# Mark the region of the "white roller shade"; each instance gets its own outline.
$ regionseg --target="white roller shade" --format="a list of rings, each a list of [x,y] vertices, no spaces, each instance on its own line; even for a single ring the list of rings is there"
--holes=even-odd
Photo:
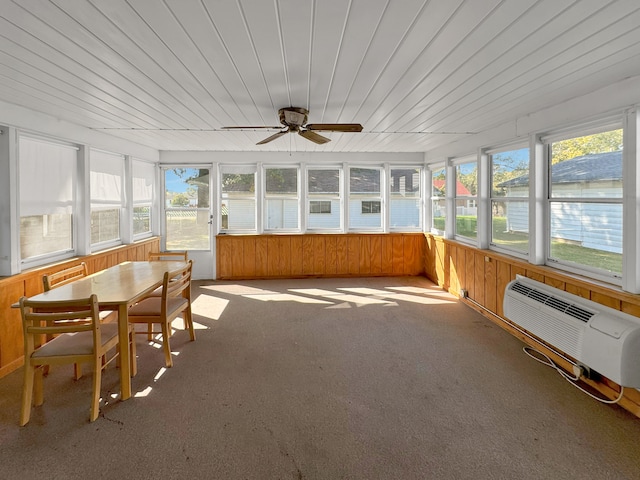
[[[122,205],[122,194],[124,167],[124,156],[92,149],[90,152],[90,181],[91,203],[92,208],[97,208],[118,205]]]
[[[133,160],[133,200],[134,204],[147,204],[152,203],[154,190],[156,168],[154,164]]]
[[[77,148],[69,145],[58,144],[29,137],[21,136],[19,140],[19,161],[20,213],[22,217],[28,216],[54,214],[72,214],[77,167]]]

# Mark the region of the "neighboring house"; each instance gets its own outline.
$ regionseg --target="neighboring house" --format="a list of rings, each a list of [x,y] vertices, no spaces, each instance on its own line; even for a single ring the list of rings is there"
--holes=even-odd
[[[456,199],[456,215],[470,215],[474,216],[477,215],[477,206],[475,198],[459,199]],[[433,179],[433,195],[444,197],[445,179]],[[456,197],[467,197],[472,195],[470,191],[458,180],[456,180]],[[434,210],[433,215],[437,217],[444,216],[444,211]],[[441,208],[444,209],[444,202],[442,202]]]
[[[555,164],[551,168],[551,180],[554,199],[559,200],[551,203],[551,237],[576,243],[586,247],[618,253],[622,253],[622,209],[612,209],[609,203],[571,202],[562,201],[563,198],[622,198],[622,151],[581,156]],[[529,231],[527,202],[505,202],[505,209],[507,220],[507,231]],[[499,184],[498,187],[506,188],[506,197],[522,196],[524,192],[528,192],[529,176],[523,175]]]

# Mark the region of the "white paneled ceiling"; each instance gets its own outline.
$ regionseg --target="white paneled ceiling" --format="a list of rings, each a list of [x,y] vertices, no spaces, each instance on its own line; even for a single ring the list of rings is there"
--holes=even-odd
[[[409,152],[427,151],[640,73],[640,2],[634,0],[119,0],[0,0],[0,100],[162,150]],[[279,126],[278,109],[289,106],[307,108],[310,123],[361,123],[364,128],[362,133],[326,133],[332,141],[320,146],[292,133],[260,147],[254,144],[279,130],[221,130],[222,126]]]

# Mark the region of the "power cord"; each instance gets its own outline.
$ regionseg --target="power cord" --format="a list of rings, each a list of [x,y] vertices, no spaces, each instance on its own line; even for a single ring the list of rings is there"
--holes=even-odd
[[[530,346],[526,346],[522,348],[526,354],[535,360],[545,365],[555,369],[560,375],[572,385],[581,391],[599,402],[607,404],[614,404],[619,402],[623,395],[625,387],[621,386],[620,393],[616,399],[612,400],[603,399],[594,395],[576,383],[581,377],[583,370],[582,366],[574,364],[574,365],[578,371],[573,377],[563,370],[546,354]],[[544,358],[544,360],[538,357],[538,355]],[[531,352],[535,352],[537,355],[535,355]]]

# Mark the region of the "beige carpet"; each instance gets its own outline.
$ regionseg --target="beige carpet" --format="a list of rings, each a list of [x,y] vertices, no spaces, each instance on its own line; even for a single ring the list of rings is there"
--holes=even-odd
[[[20,370],[0,380],[0,479],[75,479],[104,478],[159,479],[632,479],[640,478],[640,421],[619,407],[601,404],[579,392],[552,370],[526,356],[519,341],[423,278],[393,278],[335,279],[232,282],[200,281],[193,287],[198,339],[192,344],[183,330],[173,334],[174,368],[164,370],[161,350],[138,337],[139,373],[133,380],[135,397],[123,403],[112,398],[118,387],[117,370],[108,368],[103,384],[104,405],[99,420],[89,424],[90,374],[74,383],[70,367],[55,369],[45,381],[45,404],[33,410],[31,422],[24,428],[17,427],[22,379]]]

